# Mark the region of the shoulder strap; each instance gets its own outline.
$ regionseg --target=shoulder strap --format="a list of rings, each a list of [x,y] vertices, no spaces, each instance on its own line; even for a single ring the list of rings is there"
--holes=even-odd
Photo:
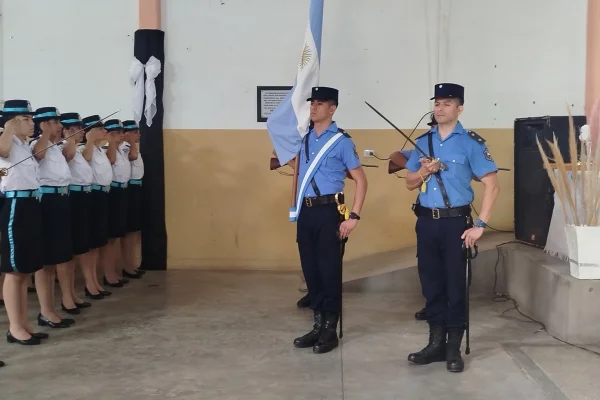
[[[448,197],[443,181],[440,174],[439,170],[434,174],[438,183],[443,199],[444,203],[447,208],[451,208],[451,204]],[[430,133],[428,137],[428,142],[430,157],[434,158],[434,156],[433,136],[430,130]]]
[[[310,133],[310,129],[307,134],[303,138],[305,146],[306,163],[308,163],[310,159],[309,152],[309,150],[308,137]],[[316,195],[317,196],[321,196],[320,191],[314,180],[314,176],[310,183]]]
[[[486,142],[484,138],[483,138],[475,132],[469,130],[468,132],[468,136],[472,139],[481,144],[482,144]]]
[[[345,131],[341,128],[338,127],[337,133],[341,133],[348,138],[351,138],[351,136]]]

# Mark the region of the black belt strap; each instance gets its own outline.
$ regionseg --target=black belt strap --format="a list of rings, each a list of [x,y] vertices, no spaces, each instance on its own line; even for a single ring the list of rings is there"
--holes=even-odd
[[[438,183],[445,205],[447,208],[451,208],[451,204],[448,197],[443,181],[440,174],[439,170],[434,174]],[[429,154],[432,159],[436,156],[434,156],[433,139],[433,132],[430,132],[428,136]]]

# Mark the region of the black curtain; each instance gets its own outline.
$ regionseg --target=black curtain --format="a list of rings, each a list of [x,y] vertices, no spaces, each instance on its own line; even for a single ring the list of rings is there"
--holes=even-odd
[[[142,256],[141,269],[148,270],[166,270],[167,262],[167,238],[165,218],[165,188],[163,138],[163,118],[164,114],[163,101],[165,59],[164,42],[165,33],[159,30],[144,29],[135,31],[134,50],[134,55],[142,64],[146,64],[152,55],[161,62],[161,71],[155,80],[157,95],[157,112],[152,121],[151,127],[147,126],[144,114],[139,124],[141,134],[140,149],[144,162],[145,171],[143,180],[142,219]]]

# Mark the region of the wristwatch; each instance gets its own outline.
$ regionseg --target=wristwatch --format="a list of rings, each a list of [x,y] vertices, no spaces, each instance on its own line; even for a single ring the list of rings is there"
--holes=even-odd
[[[352,212],[349,214],[349,218],[352,219],[360,220],[361,219],[359,215],[354,212]]]
[[[474,224],[474,227],[485,228],[487,227],[487,224],[481,220],[479,219],[477,219]]]

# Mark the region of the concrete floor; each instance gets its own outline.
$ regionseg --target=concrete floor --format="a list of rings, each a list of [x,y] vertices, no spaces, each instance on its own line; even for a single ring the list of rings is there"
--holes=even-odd
[[[472,301],[471,355],[466,357],[466,370],[461,374],[447,373],[444,362],[426,366],[412,366],[406,360],[408,353],[422,348],[427,340],[426,323],[412,320],[414,312],[422,306],[422,299],[415,295],[356,293],[345,294],[344,344],[334,352],[317,356],[310,350],[295,349],[292,345],[293,338],[310,330],[312,316],[309,311],[295,309],[295,302],[302,294],[297,291],[299,276],[294,274],[171,271],[149,273],[140,281],[134,281],[126,288],[113,290],[113,296],[97,302],[77,318],[76,327],[60,330],[45,329],[52,337],[40,346],[28,347],[0,342],[0,356],[7,364],[0,372],[0,399],[207,399],[427,399],[600,399],[600,364],[598,356],[560,343],[543,332],[535,333],[539,326],[530,322],[522,322],[514,311],[500,314],[512,304],[492,302],[484,297]],[[31,318],[38,311],[36,295],[31,294]],[[2,311],[0,325],[7,328],[6,316]]]

